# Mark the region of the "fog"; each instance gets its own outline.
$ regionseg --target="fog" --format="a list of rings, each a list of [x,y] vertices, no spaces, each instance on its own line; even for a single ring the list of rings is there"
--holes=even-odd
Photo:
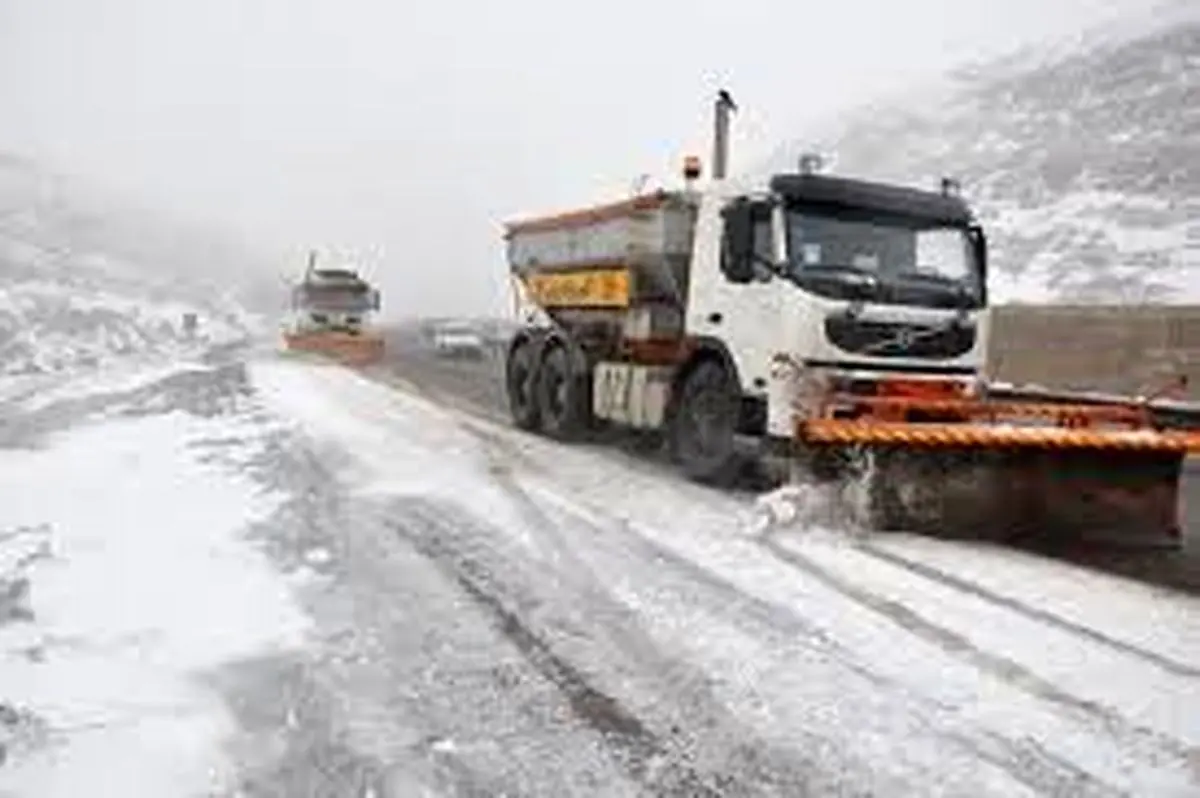
[[[585,5],[529,0],[418,5],[366,0],[0,0],[0,149],[28,155],[58,169],[94,178],[168,210],[224,225],[254,243],[277,272],[300,270],[307,246],[367,254],[391,315],[503,312],[507,298],[499,222],[512,216],[620,197],[640,174],[671,180],[684,153],[697,152],[708,162],[709,107],[716,88],[727,87],[741,106],[732,142],[734,168],[764,156],[780,143],[856,104],[933,77],[949,67],[1112,17],[1120,6],[1099,0],[841,0],[837,2],[609,2]]]

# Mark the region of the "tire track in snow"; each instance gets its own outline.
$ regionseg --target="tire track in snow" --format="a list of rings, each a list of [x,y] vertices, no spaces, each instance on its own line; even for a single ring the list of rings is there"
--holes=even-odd
[[[602,735],[606,742],[626,754],[622,763],[631,776],[640,782],[647,780],[651,760],[663,755],[664,747],[654,734],[636,717],[611,696],[593,687],[582,674],[568,662],[554,653],[551,647],[487,590],[488,574],[478,571],[473,562],[456,559],[447,548],[432,540],[417,541],[409,537],[420,552],[445,569],[475,604],[492,617],[501,633],[514,644],[530,664],[562,693],[572,708],[574,715]],[[720,796],[718,792],[704,783],[699,775],[689,768],[682,771],[676,784],[665,790],[663,794],[682,794],[700,796]]]
[[[1150,743],[1187,762],[1188,750],[1182,742],[1134,724],[1103,705],[1074,696],[1016,662],[980,649],[962,636],[927,619],[899,602],[857,587],[808,559],[765,541],[764,546],[780,561],[808,572],[814,578],[917,636],[1030,694],[1064,708],[1089,727],[1099,722],[1111,735],[1153,761],[1158,753],[1135,743]],[[1014,741],[987,732],[978,740],[960,734],[943,735],[943,739],[953,740],[1040,791],[1055,795],[1112,794],[1120,792],[1030,740]],[[514,480],[509,463],[520,462],[522,469],[553,479],[555,475],[502,431],[486,428],[496,422],[459,403],[449,403],[459,427],[481,441],[496,465],[493,474],[504,479],[524,505],[537,505]],[[1048,613],[1038,618],[1036,609],[994,593],[1001,606],[1057,628],[1078,632],[1069,621]],[[1189,667],[1082,626],[1078,628],[1094,633],[1102,644],[1114,643],[1119,650],[1129,649],[1160,659],[1172,673]],[[401,379],[387,381],[394,389],[407,390],[445,407],[440,395]],[[687,571],[714,587],[722,580],[696,564],[662,549],[671,560],[688,563]],[[740,602],[751,598],[743,590],[726,582]],[[626,528],[625,533],[657,550],[656,544]],[[914,571],[917,576],[939,582],[933,574]],[[530,434],[530,442],[547,440]],[[852,668],[863,675],[862,665]],[[926,697],[917,697],[936,705]]]
[[[826,779],[837,775],[822,772],[808,757],[822,742],[813,736],[805,754],[788,755],[757,739],[709,692],[704,675],[661,652],[640,629],[634,616],[610,598],[589,594],[589,578],[571,585],[587,599],[589,623],[579,628],[563,627],[554,610],[577,605],[579,596],[564,595],[547,602],[536,597],[514,577],[521,570],[500,552],[477,544],[504,539],[502,530],[492,530],[452,506],[444,507],[421,496],[403,499],[401,515],[420,523],[389,522],[399,535],[451,577],[484,610],[533,667],[562,693],[576,718],[598,732],[612,749],[616,762],[655,795],[676,796],[794,795],[827,789]],[[605,633],[625,642],[616,649],[604,648],[619,656],[616,670],[652,679],[660,690],[657,703],[691,716],[659,732],[623,702],[595,686],[592,679],[557,651],[550,633],[564,639],[581,638],[603,646]],[[682,685],[686,691],[677,702],[669,693]],[[539,613],[550,616],[536,626],[532,621]],[[702,750],[721,742],[721,734],[728,742],[709,751]],[[631,636],[645,638],[638,644]],[[466,532],[470,540],[458,540]]]
[[[632,777],[641,782],[646,781],[653,760],[664,755],[664,746],[640,720],[611,696],[593,687],[581,672],[559,655],[495,594],[495,578],[485,566],[450,547],[437,535],[423,535],[412,529],[396,524],[397,532],[460,586],[476,605],[492,618],[497,628],[521,653],[527,661],[565,697],[575,717],[599,733],[607,743],[619,753],[620,763]],[[665,789],[662,794],[717,796],[721,794],[704,783],[698,773],[688,768],[681,771],[674,787],[687,790]],[[424,523],[433,520],[423,513],[418,513]]]
[[[950,735],[953,741],[971,751],[981,759],[1003,769],[1042,794],[1056,798],[1097,797],[1118,798],[1129,794],[1101,781],[1097,777],[1074,764],[1048,751],[1036,741],[1027,737],[1016,742],[990,732],[974,738],[959,734]]]
[[[857,586],[801,554],[785,548],[768,539],[760,544],[778,558],[901,628],[1017,688],[1035,697],[1056,705],[1088,726],[1098,723],[1113,737],[1153,762],[1164,750],[1186,765],[1193,753],[1184,742],[1131,722],[1104,705],[1068,693],[1025,666],[1010,659],[981,649],[964,636],[930,620],[901,603]],[[1159,750],[1146,750],[1147,744]]]
[[[1012,611],[1030,619],[1089,640],[1118,652],[1142,660],[1174,675],[1186,678],[1200,679],[1200,667],[1191,666],[1137,645],[1113,637],[1087,626],[1069,620],[1049,611],[1032,606],[1016,598],[1001,594],[979,584],[956,576],[936,567],[910,559],[870,544],[864,544],[857,549],[865,554],[914,574]]]
[[[410,702],[408,694],[371,690],[372,682],[406,687],[414,684],[405,651],[395,651],[396,637],[428,635],[436,605],[397,619],[385,612],[398,604],[388,582],[404,575],[391,560],[387,536],[373,534],[371,508],[348,495],[335,467],[339,452],[286,429],[270,432],[256,457],[245,464],[267,488],[290,496],[269,517],[253,525],[248,533],[284,571],[311,570],[330,580],[308,598],[309,611],[325,631],[316,650],[298,658],[268,658],[230,664],[220,678],[232,710],[241,720],[240,744],[252,755],[244,765],[255,784],[245,791],[252,796],[328,795],[332,798],[407,798],[414,795],[521,795],[507,774],[474,766],[438,733],[455,726],[456,715],[446,716],[425,700]],[[330,781],[330,770],[345,770],[356,763],[373,775],[357,787]],[[354,707],[367,704],[403,707],[383,720]],[[329,553],[329,561],[314,562],[305,555],[316,550]],[[400,662],[395,671],[377,663]],[[347,534],[346,527],[367,532]]]
[[[917,576],[990,602],[1032,620],[1086,639],[1119,652],[1142,660],[1175,675],[1200,679],[1200,668],[1189,665],[1067,619],[1049,611],[1032,606],[1014,597],[1007,596],[929,565],[912,560],[868,543],[854,545],[855,550],[908,571]],[[464,420],[459,427],[477,438],[488,448],[490,457],[495,452],[510,461],[520,461],[524,467],[533,472],[551,476],[541,464],[500,435]],[[748,594],[696,564],[635,533],[630,537],[656,556],[669,557],[689,568],[692,576],[706,581],[718,589],[731,590],[744,600]],[[532,501],[522,490],[523,502],[528,505]],[[778,558],[779,547],[771,545],[772,554]],[[513,485],[513,478],[507,477],[505,481]],[[500,458],[493,457],[494,462],[503,462]]]
[[[705,608],[722,608],[719,616],[741,628],[751,626],[754,633],[790,641],[805,640],[812,647],[881,689],[901,692],[935,714],[944,714],[953,710],[875,672],[819,628],[784,607],[752,595],[703,566],[637,533],[629,523],[618,518],[607,524],[597,523],[559,505],[559,511],[570,513],[571,520],[597,532],[596,541],[610,540],[614,533],[636,552],[623,551],[624,556],[641,554],[645,561],[668,565],[692,583],[703,586],[723,600],[705,602]],[[981,738],[934,729],[930,723],[928,731],[1010,774],[1013,778],[1044,794],[1059,796],[1116,796],[1119,791],[1077,766],[1049,752],[1032,740],[1011,741],[996,733],[985,733]],[[555,528],[555,521],[521,483],[508,464],[516,460],[533,472],[547,474],[543,467],[505,437],[464,419],[457,426],[477,438],[484,446],[495,478],[520,508],[532,528],[545,530]],[[590,508],[605,517],[604,511]]]
[[[749,620],[760,632],[768,630],[777,635],[787,635],[791,641],[804,640],[815,650],[838,661],[845,667],[879,686],[897,687],[897,683],[886,680],[830,637],[824,630],[800,617],[786,608],[750,594],[713,571],[638,533],[623,519],[614,519],[608,524],[598,523],[563,505],[559,500],[557,510],[570,516],[570,521],[597,532],[593,545],[604,546],[614,534],[640,554],[644,562],[657,562],[668,565],[692,583],[703,586],[718,598],[708,606],[738,611],[743,626]],[[485,447],[495,481],[515,503],[531,529],[539,530],[544,535],[558,526],[544,506],[526,488],[505,461],[518,460],[531,471],[547,475],[544,468],[503,438],[464,421],[460,426],[479,440]],[[554,544],[562,555],[571,556],[568,543],[556,534]],[[576,567],[595,577],[586,564],[576,561]],[[729,620],[734,613],[725,612],[722,616]],[[627,557],[631,552],[626,547],[622,553]]]
[[[713,601],[704,602],[707,609],[760,637],[767,637],[783,642],[809,641],[809,645],[881,689],[901,693],[935,716],[953,714],[956,709],[869,669],[866,663],[836,641],[823,629],[807,621],[788,608],[751,594],[698,563],[639,534],[625,521],[615,518],[610,524],[601,524],[576,515],[572,518],[596,531],[599,539],[614,533],[635,552],[624,549],[624,554],[643,555],[646,561],[676,570],[693,584],[702,586],[715,594]],[[1043,794],[1058,796],[1118,796],[1120,791],[1072,763],[1047,751],[1032,739],[1011,740],[993,732],[982,732],[976,737],[935,728],[931,722],[926,730],[1008,773],[1016,780]]]
[[[934,643],[949,653],[966,656],[974,665],[1035,696],[1099,720],[1109,731],[1126,740],[1149,740],[1186,760],[1192,755],[1184,742],[1151,729],[1133,724],[1102,704],[1073,695],[1015,661],[980,649],[963,636],[929,620],[900,602],[855,586],[806,557],[767,540],[760,542],[773,556],[794,567],[800,568],[835,590],[921,638]],[[927,580],[961,590],[1033,620],[1101,644],[1187,678],[1200,678],[1200,670],[1026,604],[922,563],[917,563],[866,544],[855,546],[857,550],[903,568]],[[458,425],[488,447],[489,456],[496,451],[505,458],[518,461],[531,471],[553,477],[543,466],[505,437],[468,419],[462,419]],[[693,563],[692,575],[713,583],[705,569]],[[656,553],[672,554],[635,534]],[[728,585],[740,598],[748,595],[734,586]],[[525,494],[524,503],[534,503]]]

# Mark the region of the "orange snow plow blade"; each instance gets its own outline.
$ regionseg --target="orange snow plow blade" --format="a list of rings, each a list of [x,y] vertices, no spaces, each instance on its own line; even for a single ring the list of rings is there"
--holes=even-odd
[[[376,362],[383,357],[384,349],[384,340],[377,334],[354,334],[328,331],[330,332],[290,333],[283,335],[287,350],[318,354],[348,365],[366,365]]]
[[[808,448],[867,452],[867,506],[873,526],[956,536],[996,538],[1034,537],[1041,539],[1114,542],[1175,546],[1181,545],[1179,487],[1183,458],[1200,450],[1200,433],[1155,429],[1147,408],[1136,404],[1084,405],[1004,401],[940,394],[932,386],[921,394],[883,389],[869,396],[831,393],[816,414],[796,421],[796,438]]]

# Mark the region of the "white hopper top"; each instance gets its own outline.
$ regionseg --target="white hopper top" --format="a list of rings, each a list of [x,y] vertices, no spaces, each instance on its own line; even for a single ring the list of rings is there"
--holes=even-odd
[[[695,220],[695,202],[690,194],[660,191],[620,202],[559,214],[518,221],[506,225],[507,254],[510,270],[515,273],[565,272],[603,267],[624,267],[630,269],[634,296],[677,300],[683,297],[686,288]]]

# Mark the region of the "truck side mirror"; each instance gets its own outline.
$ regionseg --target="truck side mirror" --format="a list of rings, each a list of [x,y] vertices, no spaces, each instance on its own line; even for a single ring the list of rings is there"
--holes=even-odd
[[[754,228],[753,205],[745,199],[739,199],[722,209],[723,230],[721,256],[721,270],[732,283],[749,283],[755,278],[753,253],[754,249]]]
[[[381,293],[377,290],[372,290],[371,297],[372,309],[375,311],[379,311],[381,307]]]

